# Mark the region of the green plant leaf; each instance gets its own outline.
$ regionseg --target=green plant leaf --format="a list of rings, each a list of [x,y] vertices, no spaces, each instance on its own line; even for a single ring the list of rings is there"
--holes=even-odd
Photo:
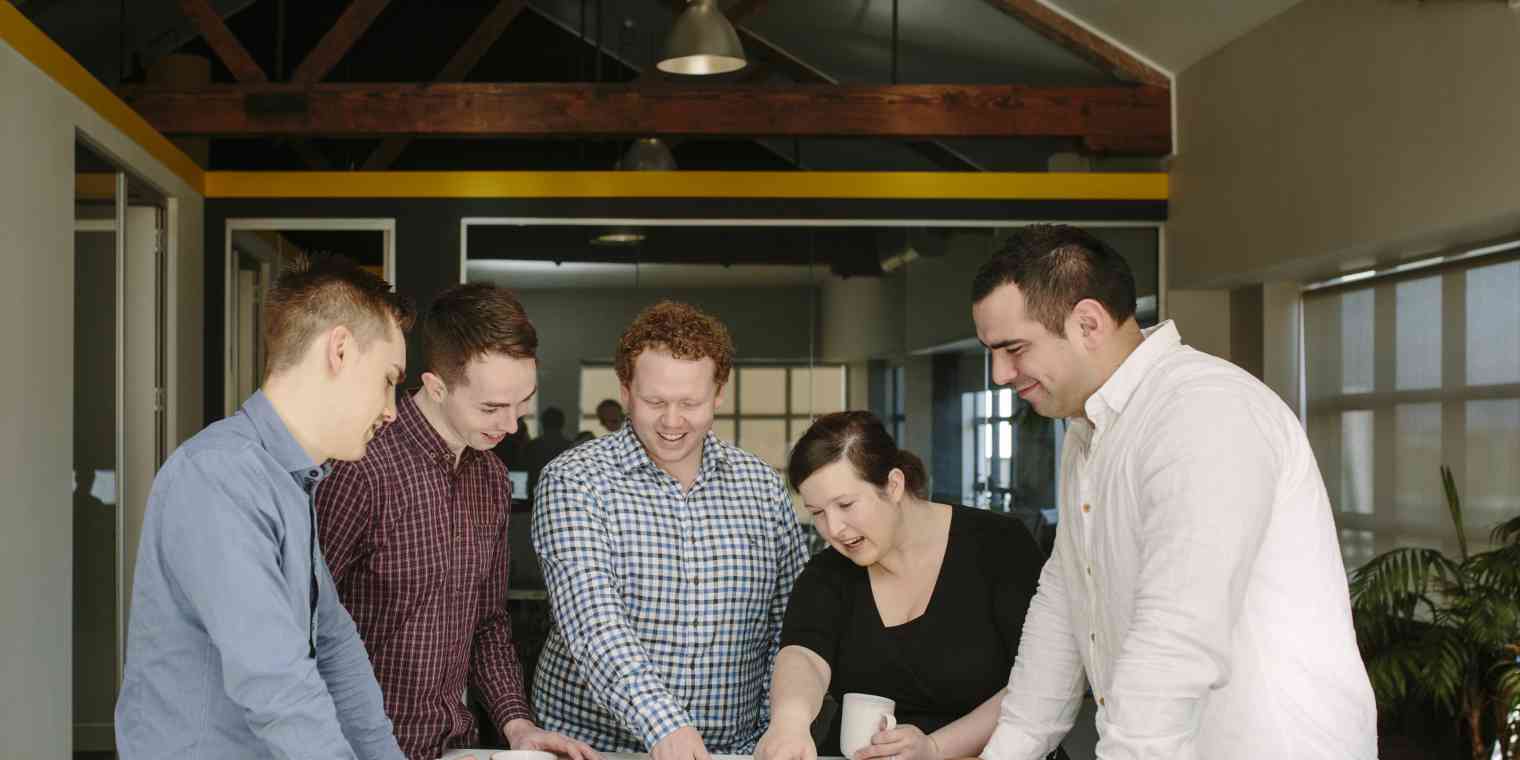
[[[1517,516],[1495,527],[1491,533],[1491,541],[1496,544],[1507,544],[1513,546],[1520,546],[1520,515]]]
[[[1469,555],[1467,540],[1460,498],[1456,489],[1454,478],[1449,467],[1441,464],[1440,473],[1448,509],[1451,515],[1456,532],[1461,560],[1465,561]]]

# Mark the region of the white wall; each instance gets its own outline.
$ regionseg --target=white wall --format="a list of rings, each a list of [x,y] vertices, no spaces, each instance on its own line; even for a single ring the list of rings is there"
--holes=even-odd
[[[1502,2],[1388,2],[1384,0],[1305,0],[1184,71],[1176,82],[1179,151],[1173,163],[1168,237],[1171,285],[1182,288],[1221,287],[1244,283],[1319,277],[1343,268],[1516,233],[1520,226],[1514,186],[1520,171],[1520,14]]]
[[[1196,349],[1229,360],[1231,353],[1230,294],[1228,290],[1173,290],[1167,292],[1167,317],[1175,323],[1184,343]]]
[[[0,255],[6,274],[0,278],[0,342],[13,362],[0,377],[0,482],[4,482],[4,531],[0,531],[0,607],[7,619],[0,640],[0,738],[6,757],[63,758],[71,757],[71,652],[73,365],[74,256],[74,149],[77,130],[89,136],[100,148],[178,201],[174,302],[178,340],[169,357],[175,370],[175,429],[182,434],[200,425],[201,325],[200,275],[202,199],[188,186],[4,42],[0,41],[0,216]],[[100,378],[79,378],[79,382],[102,382]]]

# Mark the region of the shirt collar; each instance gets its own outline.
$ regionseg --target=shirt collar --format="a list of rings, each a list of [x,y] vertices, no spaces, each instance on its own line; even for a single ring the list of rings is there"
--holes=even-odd
[[[615,457],[625,473],[632,473],[643,466],[664,472],[653,461],[634,432],[631,424],[626,422],[622,428],[610,436]],[[727,464],[728,456],[724,445],[710,429],[705,435],[704,440],[699,475],[705,478],[714,475],[719,469]]]
[[[1181,346],[1180,335],[1173,321],[1169,320],[1142,331],[1143,340],[1130,354],[1102,386],[1089,398],[1084,406],[1086,417],[1099,429],[1105,428],[1112,419],[1120,415],[1138,387],[1153,366],[1166,355]]]
[[[330,462],[317,463],[295,439],[267,396],[262,390],[257,390],[241,405],[240,412],[248,418],[262,446],[283,469],[295,476],[298,482],[316,483],[332,469]]]
[[[446,469],[452,470],[455,466],[455,455],[444,439],[426,418],[416,403],[412,393],[401,393],[397,403],[397,417],[390,425],[398,428],[397,432],[410,441],[425,458],[438,462]],[[466,446],[458,459],[461,465],[474,454],[482,453]]]

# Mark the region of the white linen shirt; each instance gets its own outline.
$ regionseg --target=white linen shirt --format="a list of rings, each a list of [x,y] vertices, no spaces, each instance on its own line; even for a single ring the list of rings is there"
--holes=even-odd
[[[1273,391],[1234,365],[1183,345],[1173,323],[1157,325],[1085,406],[1086,419],[1071,419],[1062,454],[1057,539],[1029,610],[998,725],[982,755],[985,760],[1036,760],[1055,747],[1071,727],[1082,701],[1084,670],[1096,700],[1099,760],[1370,760],[1376,757],[1375,701],[1355,642],[1346,580],[1327,494],[1302,425]]]

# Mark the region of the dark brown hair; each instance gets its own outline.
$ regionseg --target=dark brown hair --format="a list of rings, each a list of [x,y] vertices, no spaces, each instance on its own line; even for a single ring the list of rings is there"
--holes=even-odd
[[[614,363],[617,376],[624,387],[631,387],[635,359],[647,349],[664,349],[678,359],[689,360],[712,359],[715,365],[714,380],[720,387],[727,382],[733,364],[735,349],[727,328],[716,318],[688,304],[670,301],[664,301],[644,309],[622,334],[617,347]]]
[[[298,365],[313,340],[323,333],[340,325],[348,327],[362,349],[372,340],[387,338],[392,320],[403,333],[411,328],[415,316],[410,299],[396,294],[385,280],[341,255],[298,256],[291,261],[270,289],[263,309],[266,356],[265,377]]]
[[[869,411],[846,411],[825,415],[817,419],[793,448],[788,462],[788,477],[793,490],[799,490],[801,484],[816,471],[841,459],[847,460],[861,479],[879,488],[885,488],[891,471],[895,468],[903,472],[907,492],[919,498],[927,498],[927,473],[921,460],[911,452],[899,449],[879,418]]]
[[[978,303],[1000,286],[1010,283],[1016,285],[1024,297],[1027,313],[1054,335],[1064,336],[1065,321],[1075,305],[1085,299],[1097,300],[1117,323],[1123,323],[1136,313],[1136,288],[1134,276],[1126,260],[1110,246],[1085,231],[1065,225],[1032,225],[1015,230],[995,255],[981,266],[973,281],[972,304]]]
[[[536,358],[537,334],[522,305],[511,291],[486,283],[455,285],[439,295],[424,315],[419,328],[423,366],[453,387],[467,384],[467,366],[474,359],[493,354],[499,354],[518,359]]]

